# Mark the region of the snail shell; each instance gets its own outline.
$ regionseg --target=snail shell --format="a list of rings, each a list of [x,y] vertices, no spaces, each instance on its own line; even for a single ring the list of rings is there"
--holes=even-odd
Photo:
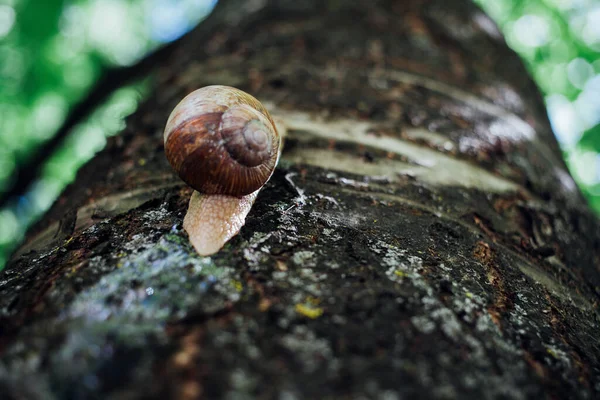
[[[208,86],[190,93],[177,105],[170,115],[164,133],[164,140],[166,157],[175,170],[186,183],[199,192],[207,194],[222,194],[240,197],[254,192],[262,187],[272,174],[278,161],[281,138],[270,115],[261,103],[249,94],[235,88],[226,86]]]

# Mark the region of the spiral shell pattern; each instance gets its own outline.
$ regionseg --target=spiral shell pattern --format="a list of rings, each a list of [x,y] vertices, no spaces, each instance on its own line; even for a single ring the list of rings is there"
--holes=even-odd
[[[262,187],[271,176],[278,161],[281,138],[270,115],[262,104],[252,96],[236,88],[225,86],[208,86],[190,93],[175,107],[168,119],[164,134],[165,151],[167,159],[183,180],[200,193],[240,196],[252,193]]]

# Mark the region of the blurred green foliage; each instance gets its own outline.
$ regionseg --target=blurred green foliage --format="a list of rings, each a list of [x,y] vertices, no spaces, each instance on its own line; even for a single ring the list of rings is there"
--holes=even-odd
[[[599,0],[475,0],[479,5],[495,20],[505,35],[507,42],[523,59],[545,97],[548,113],[555,133],[563,149],[563,153],[571,172],[592,207],[600,214],[600,4]]]
[[[16,166],[26,164],[33,151],[50,138],[64,121],[70,108],[85,95],[105,67],[119,65],[130,65],[160,44],[173,40],[191,28],[211,10],[217,0],[0,0],[0,193],[9,186]],[[522,56],[546,97],[550,118],[572,173],[595,209],[600,211],[600,67],[600,3],[594,0],[476,0],[495,19],[505,34],[509,45]],[[77,169],[105,145],[106,138],[121,130],[124,117],[135,110],[145,85],[140,83],[118,91],[82,124],[73,130],[62,148],[53,154],[43,169],[42,175],[29,192],[0,211],[0,269],[23,236],[26,229],[47,210],[66,185],[74,179]]]

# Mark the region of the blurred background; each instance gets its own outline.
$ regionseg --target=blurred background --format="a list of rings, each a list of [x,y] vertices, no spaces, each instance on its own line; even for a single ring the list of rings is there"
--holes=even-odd
[[[83,98],[107,67],[132,65],[150,51],[183,35],[209,14],[217,0],[0,0],[0,194],[12,186],[16,167],[28,164],[37,149],[52,138],[67,116],[69,109]],[[600,0],[475,0],[502,28],[510,46],[520,54],[544,94],[551,122],[570,170],[594,209],[600,214]],[[105,146],[106,138],[119,132],[124,125],[123,118],[133,112],[144,95],[148,83],[141,81],[120,89],[70,132],[65,141],[42,167],[41,174],[25,195],[13,199],[0,210],[0,271],[28,228],[47,210],[67,184],[74,180],[77,169]]]

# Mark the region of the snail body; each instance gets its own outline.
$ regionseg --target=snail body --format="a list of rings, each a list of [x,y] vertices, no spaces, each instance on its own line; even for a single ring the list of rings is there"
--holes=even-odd
[[[273,120],[263,105],[252,96],[240,90],[226,86],[208,86],[190,93],[175,107],[168,119],[164,133],[165,155],[182,180],[195,189],[184,222],[184,227],[199,254],[208,255],[216,252],[240,230],[260,189],[272,175],[279,158],[281,139]]]

